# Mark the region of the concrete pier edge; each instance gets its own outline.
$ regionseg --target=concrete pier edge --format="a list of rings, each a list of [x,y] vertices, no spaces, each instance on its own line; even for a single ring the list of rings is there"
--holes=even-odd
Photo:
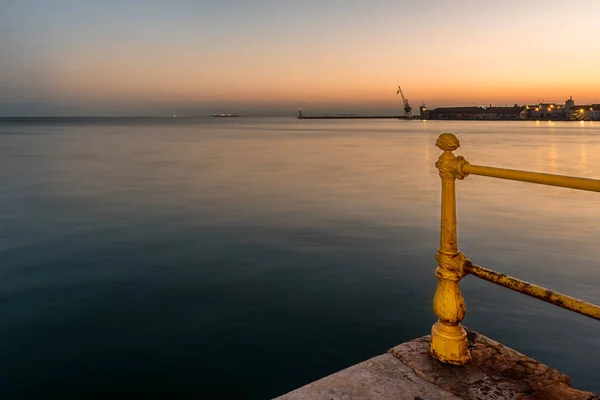
[[[596,394],[573,388],[570,378],[559,371],[539,362],[474,331],[467,329],[469,348],[473,358],[472,362],[464,366],[455,366],[439,362],[429,355],[430,336],[425,336],[399,345],[389,350],[387,354],[380,355],[323,378],[276,398],[278,400],[302,400],[307,399],[340,400],[345,399],[452,400],[458,399],[473,400],[493,399],[546,400],[600,400]]]

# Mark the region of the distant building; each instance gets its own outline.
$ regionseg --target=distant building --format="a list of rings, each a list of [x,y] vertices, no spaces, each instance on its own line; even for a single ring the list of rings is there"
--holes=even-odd
[[[560,105],[555,103],[541,103],[537,105],[531,105],[526,107],[527,114],[525,118],[521,119],[546,120],[600,120],[600,104],[576,105],[571,96],[570,98],[566,100],[564,105]]]
[[[571,120],[571,109],[574,105],[574,102],[571,97],[566,100],[564,106],[556,103],[542,103],[535,105],[531,105],[526,107],[529,111],[527,119],[542,120]]]
[[[445,108],[438,108],[431,110],[427,112],[427,119],[438,120],[456,120],[471,119],[474,114],[477,111],[478,107],[447,107]]]
[[[420,118],[423,119],[429,119],[429,112],[424,102],[423,102],[419,109]]]
[[[422,119],[443,120],[519,120],[521,111],[526,107],[516,105],[512,107],[453,107],[437,108],[427,112],[427,115]]]
[[[593,104],[589,105],[573,105],[570,109],[570,120],[596,121],[600,121],[600,104]]]
[[[519,106],[515,104],[513,107],[488,107],[483,114],[487,117],[484,119],[514,120],[518,120],[520,117],[520,113],[524,108],[523,106]],[[475,114],[474,118],[477,118],[478,114]]]
[[[533,106],[527,106],[520,112],[519,117],[519,119],[523,120],[527,120],[531,119],[531,107]],[[534,105],[533,107],[535,107]]]
[[[539,120],[548,120],[563,119],[567,119],[566,111],[568,111],[568,109],[554,103],[541,103],[534,106],[529,106],[530,110],[530,119]]]
[[[600,104],[576,105],[571,96],[564,104],[550,103],[541,103],[534,105],[520,106],[516,104],[512,107],[475,106],[463,107],[442,107],[431,110],[427,110],[424,104],[420,107],[421,119],[440,120],[560,120],[600,120]]]

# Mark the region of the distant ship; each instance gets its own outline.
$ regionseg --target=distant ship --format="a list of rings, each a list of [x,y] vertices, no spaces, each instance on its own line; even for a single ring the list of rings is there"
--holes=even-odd
[[[241,115],[235,114],[226,113],[222,113],[220,114],[213,114],[213,117],[238,117]]]

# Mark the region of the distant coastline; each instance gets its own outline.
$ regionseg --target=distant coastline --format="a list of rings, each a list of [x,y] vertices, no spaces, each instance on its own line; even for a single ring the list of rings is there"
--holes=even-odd
[[[420,108],[420,118],[426,120],[531,120],[535,121],[539,120],[558,121],[600,121],[600,104],[577,105],[571,96],[562,104],[541,102],[537,104],[529,105],[520,105],[516,104],[511,107],[484,106],[450,107],[444,107],[428,110],[424,104]]]

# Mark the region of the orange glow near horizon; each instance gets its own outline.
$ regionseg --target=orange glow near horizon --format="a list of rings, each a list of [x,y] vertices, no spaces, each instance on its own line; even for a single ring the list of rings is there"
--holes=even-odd
[[[600,53],[595,51],[597,32],[595,16],[600,14],[600,2],[590,2],[586,13],[571,9],[538,11],[535,1],[525,4],[510,0],[502,8],[465,0],[457,4],[429,8],[424,4],[415,5],[405,14],[402,6],[382,0],[379,8],[357,3],[342,9],[328,5],[317,15],[301,7],[284,4],[254,9],[244,2],[248,16],[223,8],[204,10],[205,14],[177,11],[176,15],[165,15],[149,6],[140,14],[137,9],[125,9],[108,28],[90,19],[84,31],[80,24],[65,25],[63,30],[49,30],[44,40],[34,35],[36,26],[23,24],[22,35],[30,34],[22,43],[40,51],[28,54],[16,43],[11,49],[16,56],[1,62],[0,87],[4,87],[17,98],[39,98],[69,103],[116,103],[145,104],[154,102],[257,103],[286,103],[304,106],[327,103],[398,106],[400,99],[394,92],[400,84],[414,108],[424,101],[429,106],[487,104],[533,104],[542,99],[560,104],[571,95],[578,104],[600,103],[600,81],[596,78],[600,65]],[[17,56],[28,58],[31,68],[21,68]],[[221,20],[206,20],[211,13],[221,15]],[[115,12],[96,4],[104,14]],[[522,11],[515,14],[513,6]]]
[[[246,60],[247,54],[218,54],[212,62],[200,53],[187,54],[184,48],[173,49],[167,54],[113,52],[109,59],[102,53],[80,53],[55,66],[52,80],[54,89],[62,98],[89,101],[114,98],[117,93],[119,99],[135,101],[295,101],[355,103],[368,102],[394,104],[400,100],[395,94],[396,85],[401,84],[406,95],[415,105],[423,100],[432,103],[508,103],[533,103],[540,99],[561,103],[572,94],[577,103],[600,102],[600,82],[588,68],[571,68],[565,54],[546,60],[555,67],[542,69],[533,74],[520,70],[524,67],[508,64],[482,65],[463,53],[443,52],[406,63],[400,55],[386,52],[385,46],[369,48],[360,58],[352,49],[339,49],[335,56],[317,50],[299,54],[264,53],[256,55],[252,64]],[[600,65],[600,55],[589,54],[590,64]],[[442,59],[443,69],[435,63],[436,57]]]

